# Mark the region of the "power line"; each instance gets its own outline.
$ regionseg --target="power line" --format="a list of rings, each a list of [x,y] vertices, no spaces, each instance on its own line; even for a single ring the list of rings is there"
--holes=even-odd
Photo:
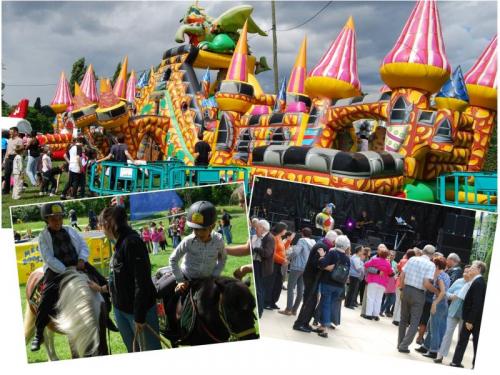
[[[308,19],[305,21],[297,25],[287,29],[278,29],[277,31],[283,32],[290,31],[305,25],[306,24],[311,21],[327,8],[327,7],[333,3],[333,1],[330,1],[324,6],[316,13]]]
[[[275,31],[282,32],[286,32],[291,31],[305,25],[311,21],[319,15],[329,6],[334,2],[330,1],[327,3],[313,15],[306,20],[299,24],[289,28],[285,29],[278,29]],[[58,84],[5,84],[6,87],[36,87],[51,86],[55,86]],[[135,70],[140,75],[145,71],[151,68],[147,68],[142,70]],[[255,34],[247,39],[249,40],[257,36],[259,34]],[[273,29],[271,28],[264,31],[267,33]]]
[[[278,29],[275,31],[284,32],[291,31],[300,27],[303,26],[311,21],[324,11],[325,9],[333,3],[333,1],[330,1],[326,4],[312,16],[306,20],[299,24],[289,28],[285,29]],[[252,36],[247,39],[250,40],[258,35],[259,34],[256,34]],[[273,30],[270,28],[264,31],[266,32],[266,33]]]

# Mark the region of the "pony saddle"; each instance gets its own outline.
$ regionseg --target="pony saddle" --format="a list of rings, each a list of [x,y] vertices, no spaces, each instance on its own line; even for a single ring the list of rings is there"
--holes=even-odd
[[[157,310],[160,323],[160,327],[162,331],[167,333],[167,336],[175,336],[181,339],[189,336],[194,328],[197,317],[197,310],[195,305],[199,298],[199,291],[195,292],[190,284],[188,290],[182,294],[174,293],[166,298],[158,299],[157,304]],[[171,278],[173,274],[171,268],[168,266],[159,269],[152,279],[158,292],[163,280]]]

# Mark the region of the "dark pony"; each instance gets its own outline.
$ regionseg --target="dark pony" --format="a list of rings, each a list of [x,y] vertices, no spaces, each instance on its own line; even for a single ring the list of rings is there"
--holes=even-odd
[[[167,329],[162,333],[170,340],[173,346],[184,345],[200,345],[223,342],[256,339],[259,337],[255,329],[256,317],[254,311],[256,304],[255,299],[250,290],[249,284],[233,278],[225,277],[213,277],[192,282],[189,289],[175,308],[171,307],[176,304],[162,302],[168,320],[168,324],[172,326],[172,320],[178,328],[175,334]]]

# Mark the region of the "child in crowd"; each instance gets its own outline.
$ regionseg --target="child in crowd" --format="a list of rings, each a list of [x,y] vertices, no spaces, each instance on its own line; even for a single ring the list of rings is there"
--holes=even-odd
[[[151,232],[148,226],[144,226],[142,231],[141,236],[145,244],[149,254],[150,253],[152,252],[151,236]]]
[[[161,234],[160,245],[161,250],[164,251],[166,250],[167,244],[166,234],[165,229],[162,222],[160,220],[159,225],[159,230]]]
[[[13,182],[12,199],[17,200],[21,198],[21,194],[24,186],[24,176],[23,159],[24,147],[21,145],[17,145],[15,148],[16,157],[15,155],[13,162],[13,167],[12,172]]]
[[[159,245],[161,237],[161,235],[157,228],[156,223],[152,222],[151,225],[151,239],[153,247],[153,255],[157,255],[159,251]]]

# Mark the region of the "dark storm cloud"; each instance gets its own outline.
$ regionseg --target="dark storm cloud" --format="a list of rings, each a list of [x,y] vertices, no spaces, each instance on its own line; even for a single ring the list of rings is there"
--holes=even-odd
[[[172,39],[181,19],[191,2],[56,2],[3,2],[2,36],[3,42],[2,58],[6,69],[3,73],[3,81],[7,84],[55,84],[62,69],[69,76],[72,64],[78,57],[85,57],[87,62],[93,64],[97,73],[102,76],[112,76],[117,63],[127,54],[129,58],[129,69],[141,70],[158,64],[164,51],[177,45]],[[333,2],[315,19],[298,29],[278,32],[279,72],[280,77],[288,77],[304,34],[308,39],[308,69],[316,64],[340,31],[350,15],[354,17],[357,39],[358,73],[365,92],[378,90],[382,84],[377,71],[384,56],[393,46],[414,6],[414,2]],[[466,72],[496,32],[496,2],[438,2],[447,55],[453,67],[460,64]],[[312,16],[324,6],[327,2],[276,2],[278,30],[290,29]],[[209,15],[216,17],[232,6],[240,4],[250,4],[254,6],[253,16],[259,26],[265,30],[271,27],[271,2],[214,2],[200,1]],[[16,87],[8,86],[4,92],[7,102],[14,103],[24,96],[33,100],[39,95],[45,104],[52,99],[56,87]],[[250,36],[249,43],[252,51],[257,57],[265,56],[272,65],[272,37]],[[257,76],[266,91],[273,91],[273,72],[267,72]]]

